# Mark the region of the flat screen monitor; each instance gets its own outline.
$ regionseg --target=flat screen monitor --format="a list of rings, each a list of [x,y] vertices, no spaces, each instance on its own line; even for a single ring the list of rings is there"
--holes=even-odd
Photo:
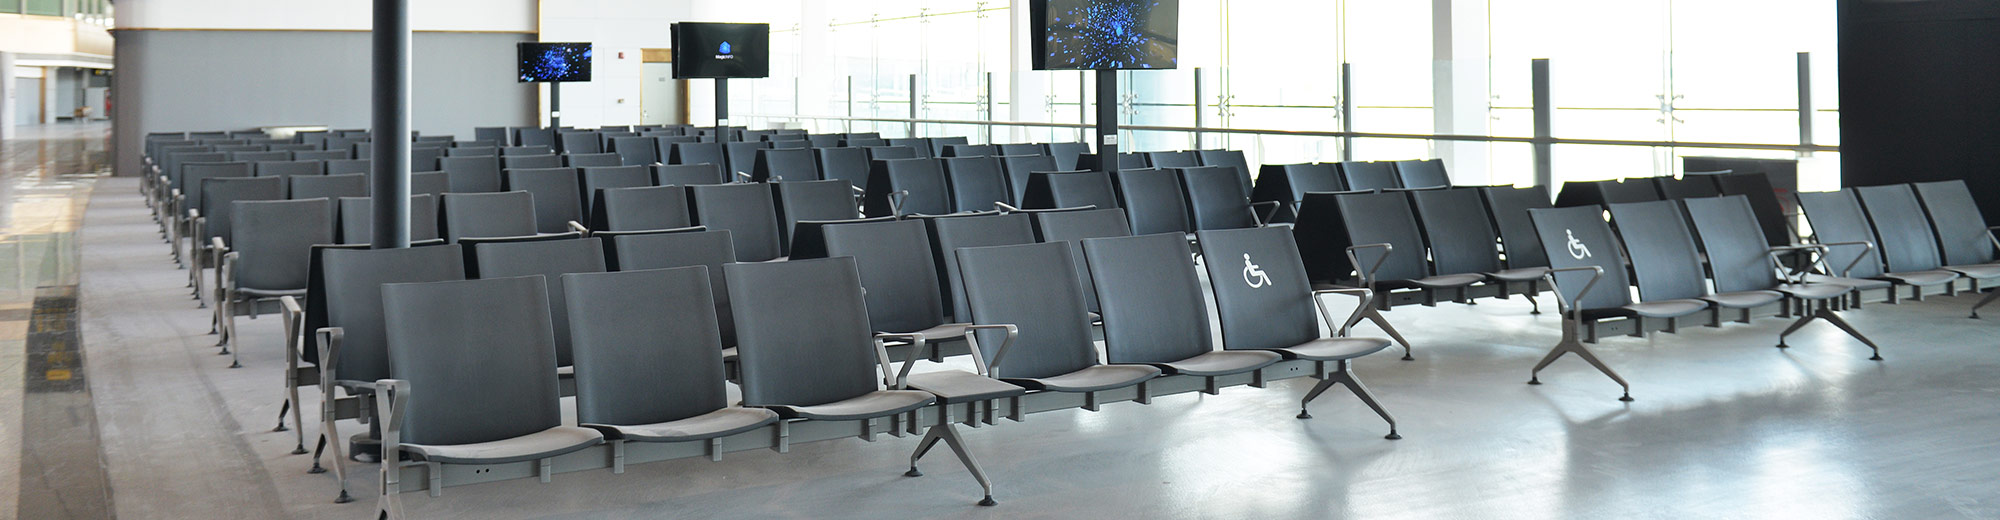
[[[763,78],[769,76],[769,24],[711,23],[684,22],[672,24],[673,77],[682,79],[701,78]]]
[[[592,70],[592,43],[523,42],[518,44],[518,82],[587,82],[591,80]]]
[[[1177,68],[1178,0],[1033,0],[1031,4],[1031,25],[1039,29],[1033,43],[1034,68],[1038,70],[1121,70],[1172,69]]]

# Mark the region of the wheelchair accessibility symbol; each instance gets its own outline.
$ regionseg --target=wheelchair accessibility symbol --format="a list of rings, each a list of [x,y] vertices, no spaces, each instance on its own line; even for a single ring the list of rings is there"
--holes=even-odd
[[[1572,230],[1565,230],[1568,237],[1567,242],[1567,248],[1572,257],[1579,260],[1591,257],[1592,255],[1586,245],[1576,238],[1575,238]]]
[[[1251,261],[1250,254],[1244,254],[1245,266],[1243,270],[1243,277],[1247,285],[1254,289],[1269,285],[1272,283],[1264,271],[1257,265]]]

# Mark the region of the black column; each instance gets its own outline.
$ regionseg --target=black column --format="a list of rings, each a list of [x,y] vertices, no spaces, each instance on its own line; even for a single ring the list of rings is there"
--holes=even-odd
[[[1118,169],[1117,153],[1118,149],[1118,83],[1116,70],[1098,70],[1097,75],[1097,85],[1096,108],[1097,116],[1096,127],[1097,137],[1096,150],[1103,171],[1115,173]]]
[[[410,152],[412,138],[410,127],[410,75],[411,35],[407,0],[374,0],[373,14],[372,143],[371,193],[374,226],[371,245],[376,248],[408,248],[410,241]]]

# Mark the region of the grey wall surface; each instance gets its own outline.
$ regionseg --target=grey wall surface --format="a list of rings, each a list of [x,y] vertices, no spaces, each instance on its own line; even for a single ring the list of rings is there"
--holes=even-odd
[[[136,175],[143,136],[149,132],[245,130],[263,126],[294,125],[325,125],[337,128],[366,128],[369,122],[370,34],[351,31],[139,31],[116,32],[117,88],[113,90],[118,175]],[[535,39],[531,33],[418,33],[413,39],[412,128],[423,134],[450,134],[469,140],[474,126],[529,125],[536,123],[537,91],[534,85],[515,82],[516,43]]]

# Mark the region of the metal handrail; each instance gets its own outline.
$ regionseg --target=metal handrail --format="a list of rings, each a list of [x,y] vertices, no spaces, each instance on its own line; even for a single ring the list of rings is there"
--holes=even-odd
[[[1804,153],[1821,152],[1840,152],[1838,145],[1823,145],[1662,141],[1517,137],[1443,134],[1415,134],[1257,129],[1133,125],[1121,125],[1120,130],[1139,131],[1236,134],[1339,138],[1401,139],[1503,143],[1622,146],[1791,151]],[[891,118],[794,115],[749,114],[738,117],[789,120],[808,120],[982,126],[1004,126],[1071,129],[1093,129],[1096,125],[1075,123]]]

